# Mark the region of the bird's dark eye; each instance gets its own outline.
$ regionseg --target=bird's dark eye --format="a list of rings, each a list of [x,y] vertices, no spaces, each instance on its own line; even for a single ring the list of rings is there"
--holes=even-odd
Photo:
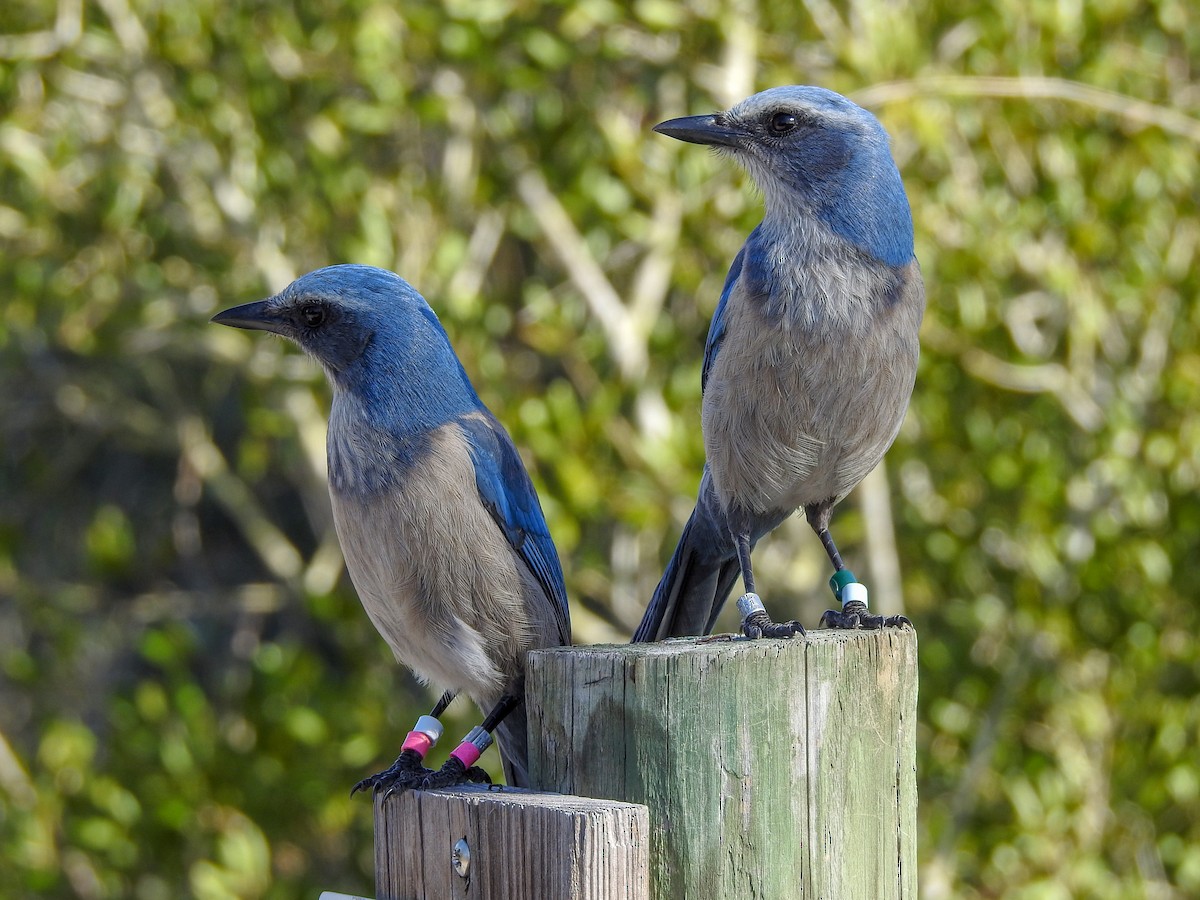
[[[799,124],[797,117],[793,114],[784,112],[780,112],[773,115],[770,120],[769,125],[772,132],[778,135],[786,134],[794,130]]]
[[[325,321],[326,315],[326,310],[321,304],[308,304],[300,308],[300,317],[306,327],[314,329],[319,327]]]

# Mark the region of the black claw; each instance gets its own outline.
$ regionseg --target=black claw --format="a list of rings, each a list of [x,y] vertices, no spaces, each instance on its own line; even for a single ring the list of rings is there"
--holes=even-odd
[[[755,640],[762,638],[790,638],[796,635],[803,635],[807,632],[796,619],[786,623],[776,623],[772,621],[765,611],[760,610],[751,614],[744,619],[742,626],[743,632],[748,639]]]
[[[855,629],[876,630],[887,627],[902,627],[913,628],[911,621],[905,616],[896,616],[886,617],[870,614],[862,604],[848,603],[843,611],[826,610],[821,619],[820,626],[825,628],[851,630]]]
[[[351,796],[359,792],[370,790],[375,794],[384,793],[385,798],[395,791],[402,791],[419,786],[421,782],[431,770],[425,768],[422,764],[422,759],[414,750],[403,750],[391,767],[361,780],[351,789]]]
[[[827,609],[822,616],[819,625],[820,628],[835,629],[854,629],[858,628],[860,620],[858,614],[847,614],[837,611],[831,609]]]
[[[771,638],[790,638],[797,635],[805,635],[806,631],[799,621],[794,620],[784,623],[772,623],[764,629],[764,636]]]
[[[435,790],[453,787],[468,783],[485,784],[491,784],[490,776],[482,768],[475,766],[468,768],[458,759],[452,756],[446,762],[440,770],[428,772],[423,778],[419,786],[422,790]]]
[[[389,769],[363,779],[355,785],[351,792],[351,796],[360,791],[370,790],[385,801],[393,794],[415,789],[430,790],[449,788],[468,783],[491,784],[491,779],[487,772],[478,766],[467,767],[455,757],[450,757],[438,771],[423,767],[421,757],[411,750],[405,750]]]

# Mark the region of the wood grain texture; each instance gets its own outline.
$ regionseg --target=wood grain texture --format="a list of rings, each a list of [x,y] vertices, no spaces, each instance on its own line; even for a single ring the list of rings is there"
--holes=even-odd
[[[375,801],[376,894],[379,900],[512,900],[554,898],[569,900],[648,900],[648,820],[646,807],[628,803],[471,785],[450,791],[410,792]],[[465,839],[472,855],[465,879],[452,866],[452,850],[458,839]]]
[[[729,898],[879,898],[916,898],[916,788],[915,784],[916,640],[913,631],[891,629],[880,632],[819,631],[792,641],[672,641],[656,644],[562,648],[531,653],[527,683],[531,776],[541,789],[647,804],[650,811],[650,873],[653,898]]]

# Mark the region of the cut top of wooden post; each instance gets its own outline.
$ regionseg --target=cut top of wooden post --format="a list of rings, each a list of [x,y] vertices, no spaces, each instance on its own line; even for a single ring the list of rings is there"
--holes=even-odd
[[[541,900],[546,897],[567,900],[648,900],[648,821],[644,805],[486,786],[468,786],[448,791],[410,791],[375,802],[376,888],[378,900],[447,900],[452,897],[482,900]]]
[[[531,776],[537,788],[642,803],[650,808],[650,885],[654,898],[895,898],[916,896],[915,787],[916,638],[912,630],[888,629],[881,631],[819,631],[791,640],[675,640],[652,644],[561,648],[531,653],[527,681]]]

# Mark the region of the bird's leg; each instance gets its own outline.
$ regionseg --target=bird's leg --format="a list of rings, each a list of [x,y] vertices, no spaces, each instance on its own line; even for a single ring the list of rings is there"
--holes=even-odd
[[[467,782],[490,783],[491,779],[484,770],[473,765],[493,742],[492,733],[500,723],[523,700],[518,694],[504,694],[487,715],[481,725],[473,727],[451,754],[440,770],[428,773],[419,786],[424,789],[438,789],[456,786]]]
[[[442,734],[443,728],[439,719],[456,696],[456,692],[446,691],[428,715],[421,716],[404,741],[400,755],[388,769],[363,779],[353,787],[351,794],[370,789],[375,792],[402,790],[421,786],[425,778],[434,773],[423,765],[424,756],[435,746]]]
[[[755,585],[752,567],[749,535],[743,532],[733,535],[742,576],[744,588],[747,593],[755,593]]]
[[[821,627],[847,629],[878,629],[884,627],[912,626],[912,622],[903,616],[885,617],[869,613],[866,587],[857,581],[854,575],[845,565],[826,524],[821,524],[817,516],[809,517],[836,572],[829,582],[836,599],[841,603],[841,611],[826,610],[820,621]]]
[[[756,639],[764,637],[773,638],[789,638],[797,634],[805,634],[803,626],[796,620],[784,623],[774,623],[766,612],[761,600],[756,592],[751,562],[751,542],[748,530],[739,530],[732,533],[738,557],[745,592],[737,601],[737,607],[742,616],[742,629],[747,638]]]
[[[818,531],[818,536],[823,546],[833,565],[836,572],[844,570],[846,567],[830,533],[827,528],[823,528]]]

